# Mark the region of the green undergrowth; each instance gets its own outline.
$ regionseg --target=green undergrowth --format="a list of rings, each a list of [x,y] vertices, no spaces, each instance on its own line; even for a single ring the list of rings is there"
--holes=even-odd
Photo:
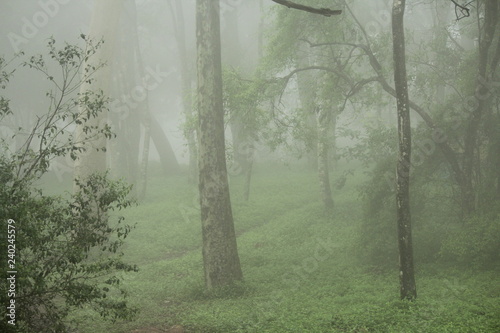
[[[79,333],[94,332],[119,333],[148,328],[165,330],[174,325],[182,325],[187,332],[221,333],[228,332],[464,332],[500,332],[500,280],[495,272],[450,267],[442,268],[436,264],[417,265],[418,300],[410,303],[399,301],[398,272],[385,269],[378,270],[364,264],[363,255],[356,247],[362,214],[357,188],[361,176],[350,178],[344,189],[334,191],[336,207],[333,216],[325,216],[321,206],[315,172],[278,168],[268,171],[260,167],[254,173],[250,202],[244,202],[240,194],[243,188],[243,177],[232,177],[230,181],[233,211],[244,280],[229,287],[208,291],[203,286],[201,247],[201,231],[196,187],[188,184],[186,178],[163,178],[155,175],[150,179],[147,199],[125,212],[126,220],[137,225],[126,241],[124,249],[126,262],[139,265],[140,272],[123,274],[124,286],[128,291],[129,302],[141,310],[132,322],[105,323],[88,308],[72,315],[71,320],[79,325]]]

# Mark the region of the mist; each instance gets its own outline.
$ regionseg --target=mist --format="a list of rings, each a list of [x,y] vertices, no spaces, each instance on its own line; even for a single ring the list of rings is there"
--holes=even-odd
[[[0,142],[2,281],[0,295],[4,311],[1,332],[173,332],[500,332],[500,84],[500,3],[495,0],[454,1],[354,0],[52,0],[23,1],[3,0],[0,4]]]

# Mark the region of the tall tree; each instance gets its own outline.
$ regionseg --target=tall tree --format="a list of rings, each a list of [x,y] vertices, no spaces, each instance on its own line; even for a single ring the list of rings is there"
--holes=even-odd
[[[192,106],[192,83],[194,75],[191,64],[191,57],[188,56],[188,49],[186,43],[185,23],[183,5],[180,1],[173,0],[169,2],[170,7],[174,24],[175,37],[178,51],[181,71],[182,89],[182,95],[183,109],[187,124],[184,135],[185,135],[187,141],[189,154],[189,175],[190,181],[194,183],[197,182],[198,172],[197,168],[198,158],[196,139],[196,128],[191,125],[191,119],[193,119],[194,112]]]
[[[236,280],[242,279],[242,273],[238,253],[228,185],[225,151],[221,58],[219,0],[197,0],[196,34],[197,38],[198,106],[199,128],[199,184],[203,246],[203,253],[205,280],[207,288],[211,288],[229,284]]]
[[[465,215],[469,215],[476,210],[476,185],[474,181],[475,176],[479,174],[479,149],[480,145],[479,141],[481,121],[487,111],[491,97],[490,87],[492,78],[496,70],[498,64],[498,60],[489,56],[495,33],[499,17],[499,5],[497,0],[477,1],[484,6],[484,22],[482,27],[482,31],[479,31],[479,48],[477,81],[475,87],[474,96],[476,104],[473,108],[468,119],[464,143],[464,159],[463,168],[465,189],[462,194],[462,205]],[[496,57],[500,56],[500,49],[496,52]]]
[[[137,27],[137,12],[134,0],[124,0],[124,15],[127,19],[122,21],[117,32],[118,36],[113,60],[110,64],[113,78],[110,97],[114,102],[110,107],[109,120],[118,139],[111,141],[108,145],[108,151],[109,167],[116,176],[123,177],[129,184],[134,184],[133,190],[135,193],[138,184],[141,131],[141,121],[148,109],[148,91],[143,87],[144,69],[139,42]],[[135,95],[139,92],[144,95]]]
[[[98,50],[95,56],[89,59],[87,64],[97,68],[100,63],[109,63],[105,66],[98,71],[95,77],[95,82],[85,81],[80,88],[81,97],[85,99],[89,91],[98,94],[102,93],[106,96],[109,96],[111,84],[111,73],[109,64],[111,62],[116,41],[117,32],[123,7],[123,1],[119,0],[111,0],[109,1],[100,1],[95,3],[90,26],[89,38],[98,40],[102,39],[105,41]],[[106,153],[101,149],[106,147],[106,139],[103,135],[99,135],[92,140],[87,140],[84,153],[80,154],[75,161],[74,170],[75,179],[84,179],[94,172],[99,171],[104,171],[106,168]],[[75,130],[75,139],[80,142],[84,141],[87,136],[85,129],[88,126],[99,128],[106,126],[107,116],[107,112],[100,112],[98,116],[87,120],[81,120]],[[86,118],[87,110],[82,110],[81,114],[83,118]],[[76,186],[74,190],[79,190]]]
[[[417,295],[414,274],[410,206],[410,200],[409,196],[410,182],[411,142],[410,110],[406,72],[405,42],[404,31],[404,20],[405,0],[394,0],[393,5],[392,14],[393,55],[394,61],[394,76],[397,104],[398,133],[399,141],[399,152],[396,175],[397,189],[396,197],[397,205],[397,224],[398,234],[400,281],[400,293],[401,299],[414,300]]]
[[[457,136],[457,130],[452,133],[446,133],[446,129],[440,126],[439,120],[440,116],[435,119],[423,106],[418,104],[417,100],[409,100],[410,108],[417,112],[432,131],[433,141],[440,150],[452,170],[454,179],[459,188],[459,200],[463,217],[469,216],[476,210],[478,201],[478,191],[481,179],[481,171],[480,163],[482,159],[481,153],[482,149],[480,139],[483,133],[481,123],[487,115],[491,115],[490,105],[492,95],[492,78],[497,69],[500,57],[500,46],[492,53],[491,46],[494,41],[499,39],[494,36],[498,33],[497,25],[500,7],[496,0],[483,0],[477,2],[478,52],[478,74],[475,78],[473,95],[456,108],[466,108],[466,121],[462,123],[455,116],[452,122],[459,126],[465,126],[465,132],[457,147],[448,138]],[[343,43],[362,49],[377,76],[376,80],[371,79],[363,80],[367,83],[378,81],[384,90],[393,97],[397,96],[396,91],[385,77],[382,63],[372,49],[367,32],[348,6],[346,6],[366,40],[366,44]],[[458,99],[463,100],[464,96],[470,96],[471,91],[466,91],[462,93],[454,87],[458,94]],[[469,9],[454,13],[459,14],[458,19],[470,16]],[[449,32],[447,37],[460,48],[464,48]],[[465,36],[472,26],[469,22],[466,29],[460,29],[460,35]],[[461,74],[455,81],[463,79]],[[452,2],[459,8],[463,8]]]

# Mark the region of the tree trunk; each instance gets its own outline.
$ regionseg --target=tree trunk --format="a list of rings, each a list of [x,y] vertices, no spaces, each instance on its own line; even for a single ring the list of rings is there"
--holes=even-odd
[[[259,6],[260,16],[259,20],[258,41],[257,43],[258,47],[258,60],[262,59],[263,55],[264,47],[264,28],[265,24],[264,15],[264,7],[263,0],[259,0]]]
[[[244,201],[248,201],[249,199],[251,181],[254,158],[255,147],[254,147],[253,143],[248,145],[247,160],[247,165],[245,171],[245,181],[244,186],[243,197]]]
[[[151,117],[148,109],[144,111],[146,111],[143,118],[144,133],[143,136],[143,148],[140,167],[139,183],[139,187],[138,194],[139,199],[143,199],[146,195],[147,189],[148,171],[149,157],[150,150],[151,132]]]
[[[417,297],[414,274],[410,206],[409,190],[410,186],[411,137],[411,131],[409,109],[409,100],[406,73],[405,47],[404,26],[403,20],[405,5],[405,0],[394,0],[392,12],[393,54],[394,62],[394,77],[396,90],[399,146],[399,153],[397,167],[397,192],[396,196],[397,206],[397,219],[400,279],[400,299],[413,300]]]
[[[334,206],[330,184],[329,171],[329,135],[328,135],[330,128],[331,116],[331,112],[323,107],[319,107],[317,113],[317,132],[318,136],[317,145],[317,153],[318,175],[322,199],[326,213],[331,213]]]
[[[301,107],[305,117],[306,125],[305,131],[310,132],[311,142],[304,142],[306,146],[308,160],[311,167],[317,168],[318,157],[317,146],[318,137],[317,128],[317,121],[315,113],[316,95],[316,88],[317,86],[312,73],[309,71],[305,71],[297,73],[297,85]],[[298,48],[296,62],[298,68],[305,68],[312,65],[312,61],[307,55],[306,43],[299,43]]]
[[[479,172],[478,158],[479,150],[479,144],[478,139],[481,120],[483,115],[486,111],[487,105],[491,95],[489,88],[486,83],[491,79],[490,74],[487,70],[488,66],[488,55],[490,47],[492,43],[498,19],[498,0],[485,0],[484,18],[484,33],[479,32],[481,37],[479,44],[479,66],[475,94],[476,104],[470,114],[467,124],[464,147],[464,163],[463,167],[464,173],[464,185],[462,191],[462,207],[464,216],[468,216],[474,212],[476,207],[476,195],[474,178]]]
[[[334,170],[337,168],[339,159],[337,145],[337,139],[336,141],[337,133],[337,121],[338,113],[332,115],[331,118],[330,123],[331,121],[330,129],[331,137],[329,141],[330,141],[330,157],[329,155],[330,163],[330,170]]]
[[[116,36],[120,20],[123,4],[121,0],[112,0],[104,2],[95,2],[90,27],[89,37],[96,42],[102,38],[105,40],[94,56],[89,59],[86,65],[98,67],[100,63],[111,62],[116,42]],[[102,110],[98,116],[78,125],[75,130],[75,141],[84,142],[85,152],[78,154],[74,164],[74,178],[82,181],[95,172],[103,172],[106,168],[106,155],[104,151],[97,150],[106,147],[106,139],[103,135],[99,135],[90,140],[84,128],[90,126],[100,129],[104,127],[107,121],[107,113]],[[111,85],[111,73],[110,66],[108,65],[101,68],[94,77],[94,83],[85,82],[81,85],[80,92],[83,94],[89,91],[97,93],[102,92],[106,98],[110,95]],[[79,189],[75,182],[74,190],[78,191]]]
[[[143,199],[146,195],[147,190],[148,170],[150,149],[151,137],[151,117],[149,105],[149,93],[148,89],[144,89],[145,93],[145,97],[143,101],[140,102],[137,112],[139,117],[138,121],[143,127],[143,135],[142,154],[139,161],[137,195],[139,199]],[[144,70],[144,66],[139,39],[137,25],[137,10],[135,0],[130,0],[130,5],[133,9],[133,38],[134,52],[136,59],[136,65],[138,69],[139,77],[141,79],[145,77]],[[139,128],[139,137],[137,145],[139,145],[140,137],[140,126]],[[138,149],[137,156],[139,153],[140,149]],[[139,82],[140,85],[143,82]]]
[[[150,116],[150,128],[151,138],[155,146],[160,158],[160,162],[162,166],[163,172],[167,175],[175,174],[179,172],[179,165],[174,152],[167,137],[164,132],[162,128],[156,119],[152,116]]]
[[[141,121],[148,109],[148,92],[143,83],[144,70],[137,28],[137,13],[135,0],[125,0],[124,4],[127,19],[127,23],[120,26],[120,38],[117,44],[117,56],[114,57],[112,67],[116,81],[114,95],[115,101],[121,100],[121,109],[127,108],[127,112],[110,113],[114,126],[118,139],[113,141],[118,156],[117,163],[113,166],[118,175],[134,186],[132,190],[133,194],[137,194],[137,179],[139,172],[139,165],[141,130]],[[140,91],[142,95],[134,95]]]
[[[194,113],[192,108],[191,87],[192,77],[190,59],[187,52],[184,15],[183,6],[181,1],[174,0],[175,8],[175,16],[176,20],[175,29],[175,35],[178,48],[181,71],[183,103],[183,107],[184,113],[188,127],[185,132],[185,136],[187,141],[189,154],[189,181],[196,184],[198,180],[198,154],[196,142],[196,129],[189,127]],[[172,10],[174,12],[173,7]]]
[[[243,115],[241,110],[230,110],[229,122],[232,136],[233,152],[233,157],[235,165],[234,170],[245,177],[243,196],[244,200],[248,201],[249,197],[253,164],[253,159],[254,145],[251,130],[246,122],[249,121],[248,116],[254,114],[254,110],[244,110],[249,114]],[[224,42],[224,49],[222,55],[224,64],[232,67],[241,72],[245,72],[250,71],[249,64],[243,61],[243,54],[240,41],[238,19],[238,12],[237,7],[225,13],[225,26],[223,38]]]
[[[230,200],[226,166],[222,90],[219,4],[219,0],[197,0],[197,24],[196,28],[197,38],[198,101],[199,129],[199,183],[203,247],[204,272],[206,287],[211,288],[230,284],[234,281],[242,279],[242,273],[238,253]]]

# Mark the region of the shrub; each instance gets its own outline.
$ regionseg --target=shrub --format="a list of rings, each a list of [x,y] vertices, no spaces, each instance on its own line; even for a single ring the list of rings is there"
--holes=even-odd
[[[441,255],[445,260],[465,265],[471,264],[485,268],[498,268],[500,261],[500,244],[497,237],[500,233],[500,215],[493,217],[489,214],[478,214],[465,220],[462,225],[457,225],[449,231],[445,238],[441,251]]]
[[[37,181],[47,172],[51,160],[56,157],[69,155],[76,159],[76,152],[85,151],[80,142],[76,142],[65,130],[80,120],[84,123],[105,109],[106,100],[102,94],[82,93],[76,99],[72,94],[84,81],[91,82],[91,73],[95,72],[85,67],[88,57],[92,56],[99,44],[94,45],[83,36],[87,44],[85,50],[68,44],[61,50],[57,50],[53,39],[49,39],[49,55],[63,71],[63,82],[55,83],[55,79],[49,75],[43,56],[32,57],[24,65],[42,73],[56,86],[56,92],[47,94],[52,106],[48,112],[37,116],[38,121],[28,134],[27,142],[14,152],[2,137],[0,144],[0,207],[2,260],[0,266],[3,282],[8,276],[15,275],[15,283],[0,283],[0,301],[3,308],[15,301],[15,327],[5,320],[1,321],[0,332],[67,332],[70,328],[65,318],[72,309],[84,306],[91,306],[104,316],[114,319],[130,317],[136,311],[126,306],[125,292],[120,286],[120,279],[116,272],[135,271],[136,267],[125,263],[119,250],[120,246],[131,230],[130,226],[124,224],[122,217],[113,216],[113,210],[121,210],[133,203],[127,197],[131,187],[121,182],[108,180],[107,174],[96,174],[77,182],[78,193],[64,197],[44,195],[43,191],[37,188]],[[5,88],[13,71],[6,72],[7,62],[0,58],[0,87]],[[0,97],[0,121],[13,116],[8,99]],[[101,130],[88,126],[86,130],[87,139],[95,135],[112,136],[108,127]],[[84,74],[81,81],[70,79],[77,77],[81,68]]]

